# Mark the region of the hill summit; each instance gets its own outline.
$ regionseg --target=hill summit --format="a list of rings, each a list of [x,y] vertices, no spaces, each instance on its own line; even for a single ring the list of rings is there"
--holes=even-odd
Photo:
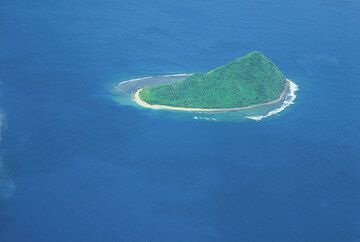
[[[194,74],[183,80],[174,83],[145,88],[139,92],[140,98],[146,103],[154,105],[162,105],[178,107],[191,108],[215,109],[244,107],[257,104],[266,103],[278,99],[284,91],[286,82],[286,78],[276,65],[261,52],[255,51],[247,55],[215,69],[205,74]]]

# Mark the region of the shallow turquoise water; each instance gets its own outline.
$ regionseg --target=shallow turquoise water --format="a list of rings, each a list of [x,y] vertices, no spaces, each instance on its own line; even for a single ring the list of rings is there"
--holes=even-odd
[[[358,241],[360,237],[359,225],[360,217],[360,148],[359,66],[360,62],[359,3],[354,1],[209,1],[201,3],[190,1],[111,1],[41,1],[5,0],[1,3],[0,70],[0,107],[2,111],[0,191],[0,241]],[[276,116],[257,122],[212,122],[184,118],[119,104],[111,89],[120,81],[139,77],[183,73],[204,72],[253,50],[261,50],[282,69],[288,78],[295,81],[300,87],[295,104]]]

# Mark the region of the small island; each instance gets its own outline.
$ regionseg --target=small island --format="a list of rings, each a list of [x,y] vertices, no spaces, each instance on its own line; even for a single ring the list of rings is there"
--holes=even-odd
[[[257,51],[254,51],[247,55],[215,69],[205,74],[194,74],[183,80],[174,83],[142,88],[137,91],[134,96],[136,102],[140,105],[147,108],[176,110],[187,111],[204,111],[209,112],[228,111],[232,111],[274,103],[281,101],[289,84],[286,78],[276,65],[263,54]]]

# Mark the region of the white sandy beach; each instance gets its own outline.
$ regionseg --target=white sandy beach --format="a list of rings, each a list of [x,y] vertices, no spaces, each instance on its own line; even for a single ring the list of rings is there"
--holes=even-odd
[[[265,103],[252,105],[244,107],[232,108],[219,109],[215,108],[215,109],[194,108],[177,107],[173,106],[161,105],[155,105],[147,103],[140,98],[139,94],[140,92],[143,88],[140,89],[135,92],[134,97],[134,101],[139,105],[145,108],[157,109],[170,110],[180,111],[195,112],[226,112],[235,111],[252,108],[263,106],[267,105],[274,104],[284,99],[287,90],[288,90],[290,83],[290,82],[287,78],[286,83],[284,90],[278,99]]]

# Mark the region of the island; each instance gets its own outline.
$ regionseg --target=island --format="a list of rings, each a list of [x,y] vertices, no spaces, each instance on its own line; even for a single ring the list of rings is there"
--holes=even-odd
[[[289,85],[288,81],[278,67],[272,61],[259,51],[254,51],[247,55],[215,69],[207,73],[203,74],[196,73],[183,80],[169,84],[147,87],[137,90],[134,96],[135,101],[140,105],[147,108],[176,110],[189,111],[204,111],[211,112],[239,110],[278,102],[282,100]]]

